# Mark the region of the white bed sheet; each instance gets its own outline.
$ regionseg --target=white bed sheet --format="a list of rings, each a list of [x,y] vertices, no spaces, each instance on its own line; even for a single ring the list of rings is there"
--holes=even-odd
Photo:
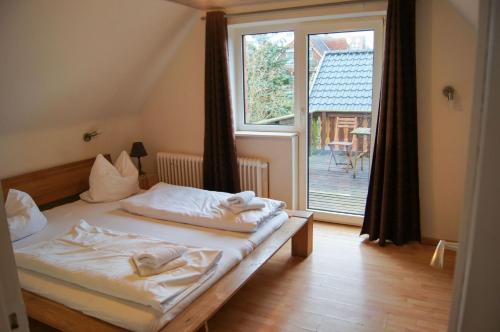
[[[142,234],[159,238],[182,245],[199,246],[223,250],[223,254],[216,271],[204,284],[164,314],[160,315],[150,308],[99,293],[53,278],[23,269],[18,269],[21,286],[25,289],[112,324],[134,331],[156,331],[172,319],[239,262],[286,221],[288,217],[285,213],[281,213],[263,225],[254,233],[241,233],[224,231],[170,222],[158,221],[150,218],[133,215],[119,209],[119,204],[115,202],[109,203],[92,204],[81,201],[77,201],[44,212],[48,220],[47,226],[40,232],[24,239],[17,241],[13,244],[14,248],[20,248],[65,234],[82,219],[86,220],[89,224],[125,232]]]

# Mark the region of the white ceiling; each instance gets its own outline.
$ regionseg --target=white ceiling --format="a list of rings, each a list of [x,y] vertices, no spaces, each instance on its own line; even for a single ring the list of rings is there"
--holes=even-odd
[[[169,0],[171,1],[191,7],[203,10],[226,9],[254,8],[278,8],[300,6],[319,4],[341,2],[346,0]]]
[[[303,1],[297,0],[274,0],[276,1],[268,0],[169,0],[174,2],[195,8],[204,10],[219,9],[225,9],[244,6],[265,5],[282,6],[289,3],[292,5],[299,3],[302,5],[317,3],[332,3],[342,1],[340,0],[324,0],[326,1],[316,0]],[[458,11],[472,24],[476,27],[477,26],[478,14],[479,0],[447,0],[454,4]],[[420,1],[431,1],[429,0],[417,0]],[[438,0],[442,2],[446,0]]]
[[[275,1],[265,0],[171,0],[171,1],[188,6],[199,9],[207,10],[214,9],[227,8],[239,6],[272,3],[286,2],[290,0],[279,0]]]

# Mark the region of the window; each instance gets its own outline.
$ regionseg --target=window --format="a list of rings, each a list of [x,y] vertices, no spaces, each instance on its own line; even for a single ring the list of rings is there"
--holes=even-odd
[[[289,24],[264,26],[260,25],[251,27],[247,26],[229,26],[229,54],[232,102],[235,115],[237,130],[263,131],[284,131],[289,132],[296,131],[297,98],[296,63],[295,27]]]
[[[378,13],[370,17],[330,18],[325,16],[320,19],[288,20],[233,23],[228,27],[229,37],[231,92],[237,127],[239,131],[298,132],[299,149],[298,154],[298,188],[299,208],[313,210],[318,219],[351,224],[360,224],[365,209],[367,185],[369,181],[372,150],[379,100],[382,65],[383,35],[383,16]]]
[[[371,139],[375,131],[376,121],[374,110],[378,105],[373,99],[374,81],[374,52],[380,52],[379,48],[374,48],[375,30],[355,29],[350,31],[323,30],[319,33],[314,32],[308,33],[309,75],[308,112],[310,116],[308,131],[309,137],[307,205],[308,209],[325,213],[339,213],[356,217],[364,216],[370,173]]]
[[[244,124],[249,125],[294,125],[294,32],[274,32],[272,33],[246,34],[242,36],[244,103]]]
[[[363,40],[341,38],[345,33],[354,36],[354,31],[371,30],[373,25],[381,22],[380,17],[368,19],[363,17],[344,20],[297,21],[265,23],[236,23],[228,26],[231,93],[236,122],[236,129],[242,131],[293,132],[307,132],[306,126],[312,114],[308,114],[308,92],[312,85],[312,81],[325,53],[341,50],[349,43],[349,49],[364,49]],[[308,49],[308,43],[315,44],[312,49]],[[332,32],[338,33],[337,38],[333,38]]]

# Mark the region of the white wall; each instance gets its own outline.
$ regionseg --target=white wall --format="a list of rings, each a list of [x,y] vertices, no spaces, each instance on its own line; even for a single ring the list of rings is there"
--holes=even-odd
[[[193,21],[189,31],[170,62],[152,93],[143,110],[144,138],[148,148],[151,152],[166,151],[199,154],[203,154],[204,122],[204,58],[205,36],[205,22],[199,19]],[[238,135],[236,139],[238,156],[257,157],[270,162],[270,196],[285,201],[288,207],[293,208],[297,206],[297,178],[294,174],[297,170],[296,163],[297,144],[296,137],[288,136],[278,138],[260,137],[251,137]],[[146,169],[154,169],[154,159],[150,158],[146,164]],[[199,11],[199,17],[204,14]]]
[[[198,154],[203,154],[204,116],[204,50],[205,46],[204,21],[199,19],[204,13],[199,11],[197,20],[191,21],[177,50],[173,55],[169,64],[161,74],[157,84],[151,92],[142,112],[144,128],[148,128],[144,133],[147,144],[152,152],[163,151],[184,152]]]
[[[474,78],[476,37],[474,28],[450,2],[442,0],[417,0],[416,30],[417,38],[417,78],[420,194],[421,204],[421,227],[423,236],[440,239],[457,240],[462,209],[464,201],[466,169],[468,158],[469,132],[471,113]],[[452,85],[456,90],[456,99],[451,108],[441,90],[447,85]]]
[[[176,47],[182,27],[192,19],[196,10],[162,0],[137,1],[133,0],[95,0],[77,1],[55,0],[2,0],[0,4],[0,43],[2,47],[0,66],[0,149],[1,161],[0,178],[92,156],[99,152],[116,154],[122,149],[130,149],[132,141],[142,139],[142,124],[140,113],[144,102]],[[81,136],[89,129],[101,130],[104,134],[90,143],[83,143]]]
[[[466,169],[474,68],[475,31],[472,25],[447,0],[417,0],[417,58],[419,146],[422,223],[422,233],[424,237],[457,240],[458,236],[459,221],[463,200]],[[203,105],[204,21],[194,22],[190,31],[162,77],[161,82],[155,89],[144,110],[145,140],[155,151],[162,150],[197,153],[203,153]],[[273,191],[277,197],[286,197],[293,186],[292,171],[284,165],[294,162],[291,154],[273,153],[278,148],[272,139],[264,143],[246,137],[244,143],[237,139],[237,146],[242,154],[246,153],[267,158],[272,163],[283,165],[278,176],[290,186]],[[457,89],[457,99],[451,110],[440,90],[447,84],[451,84]]]
[[[205,37],[205,21],[199,20],[194,20],[183,41],[173,56],[145,105],[143,110],[144,132],[145,141],[152,152],[167,151],[203,154],[204,116],[204,59]],[[239,156],[257,157],[270,162],[270,193],[271,197],[285,201],[290,208],[298,208],[298,137],[293,135],[275,137],[261,136],[237,135],[236,143]],[[380,10],[381,5],[377,3],[367,6],[359,5],[335,9],[340,13],[344,14],[363,9]],[[311,15],[332,14],[336,10],[322,11],[315,10]],[[145,166],[149,169],[155,168],[151,158]],[[242,9],[247,10],[259,9],[254,6]],[[203,16],[204,12],[199,12],[198,16]]]
[[[119,117],[113,117],[106,119],[99,119],[68,126],[24,131],[2,135],[0,139],[0,152],[2,156],[2,161],[0,169],[0,179],[11,176],[83,159],[94,157],[99,153],[111,153],[113,161],[122,150],[130,151],[132,142],[142,140],[141,119],[139,115],[133,114]],[[84,142],[82,138],[84,133],[96,129],[103,133],[89,142]]]
[[[287,207],[291,209],[298,209],[298,160],[297,155],[299,148],[298,136],[294,134],[258,135],[248,135],[241,133],[237,135],[236,143],[238,154],[243,156],[252,157],[257,157],[264,160],[269,161],[269,196],[287,203]]]
[[[2,49],[0,84],[0,152],[2,159],[0,178],[11,175],[88,157],[98,152],[108,152],[116,155],[122,149],[128,149],[132,141],[143,138],[150,153],[162,150],[202,154],[203,149],[204,107],[203,79],[204,73],[204,21],[199,20],[202,12],[162,0],[137,1],[133,0],[90,0],[86,1],[40,0],[21,1],[5,0],[0,3],[0,42]],[[473,75],[475,36],[474,27],[447,0],[417,0],[417,56],[419,143],[422,225],[422,236],[455,240],[458,236],[458,225],[464,193]],[[250,153],[283,167],[271,181],[287,183],[287,187],[270,188],[275,197],[293,200],[290,194],[295,188],[293,170],[284,166],[296,162],[291,139],[285,150],[279,141],[270,140],[264,143],[246,138],[236,138],[241,154]],[[440,90],[448,83],[457,89],[457,99],[453,109],[449,108]],[[91,143],[83,143],[80,136],[89,129],[100,129],[104,134]],[[145,160],[146,170],[154,169],[154,156]],[[365,5],[356,5],[357,10],[366,10]]]

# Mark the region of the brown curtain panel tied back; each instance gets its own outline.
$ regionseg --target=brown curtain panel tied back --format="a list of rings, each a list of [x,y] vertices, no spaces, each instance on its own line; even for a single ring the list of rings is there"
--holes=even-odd
[[[415,0],[388,0],[382,84],[377,128],[365,215],[361,234],[368,234],[370,240],[379,240],[379,244],[383,246],[389,240],[398,245],[411,241],[420,241],[419,183],[418,178],[417,118],[416,91],[415,27]]]
[[[227,21],[223,12],[207,12],[206,22],[205,67],[205,125],[203,171],[203,181],[205,189],[234,193],[240,191],[240,186],[231,106],[228,67],[228,44]]]

